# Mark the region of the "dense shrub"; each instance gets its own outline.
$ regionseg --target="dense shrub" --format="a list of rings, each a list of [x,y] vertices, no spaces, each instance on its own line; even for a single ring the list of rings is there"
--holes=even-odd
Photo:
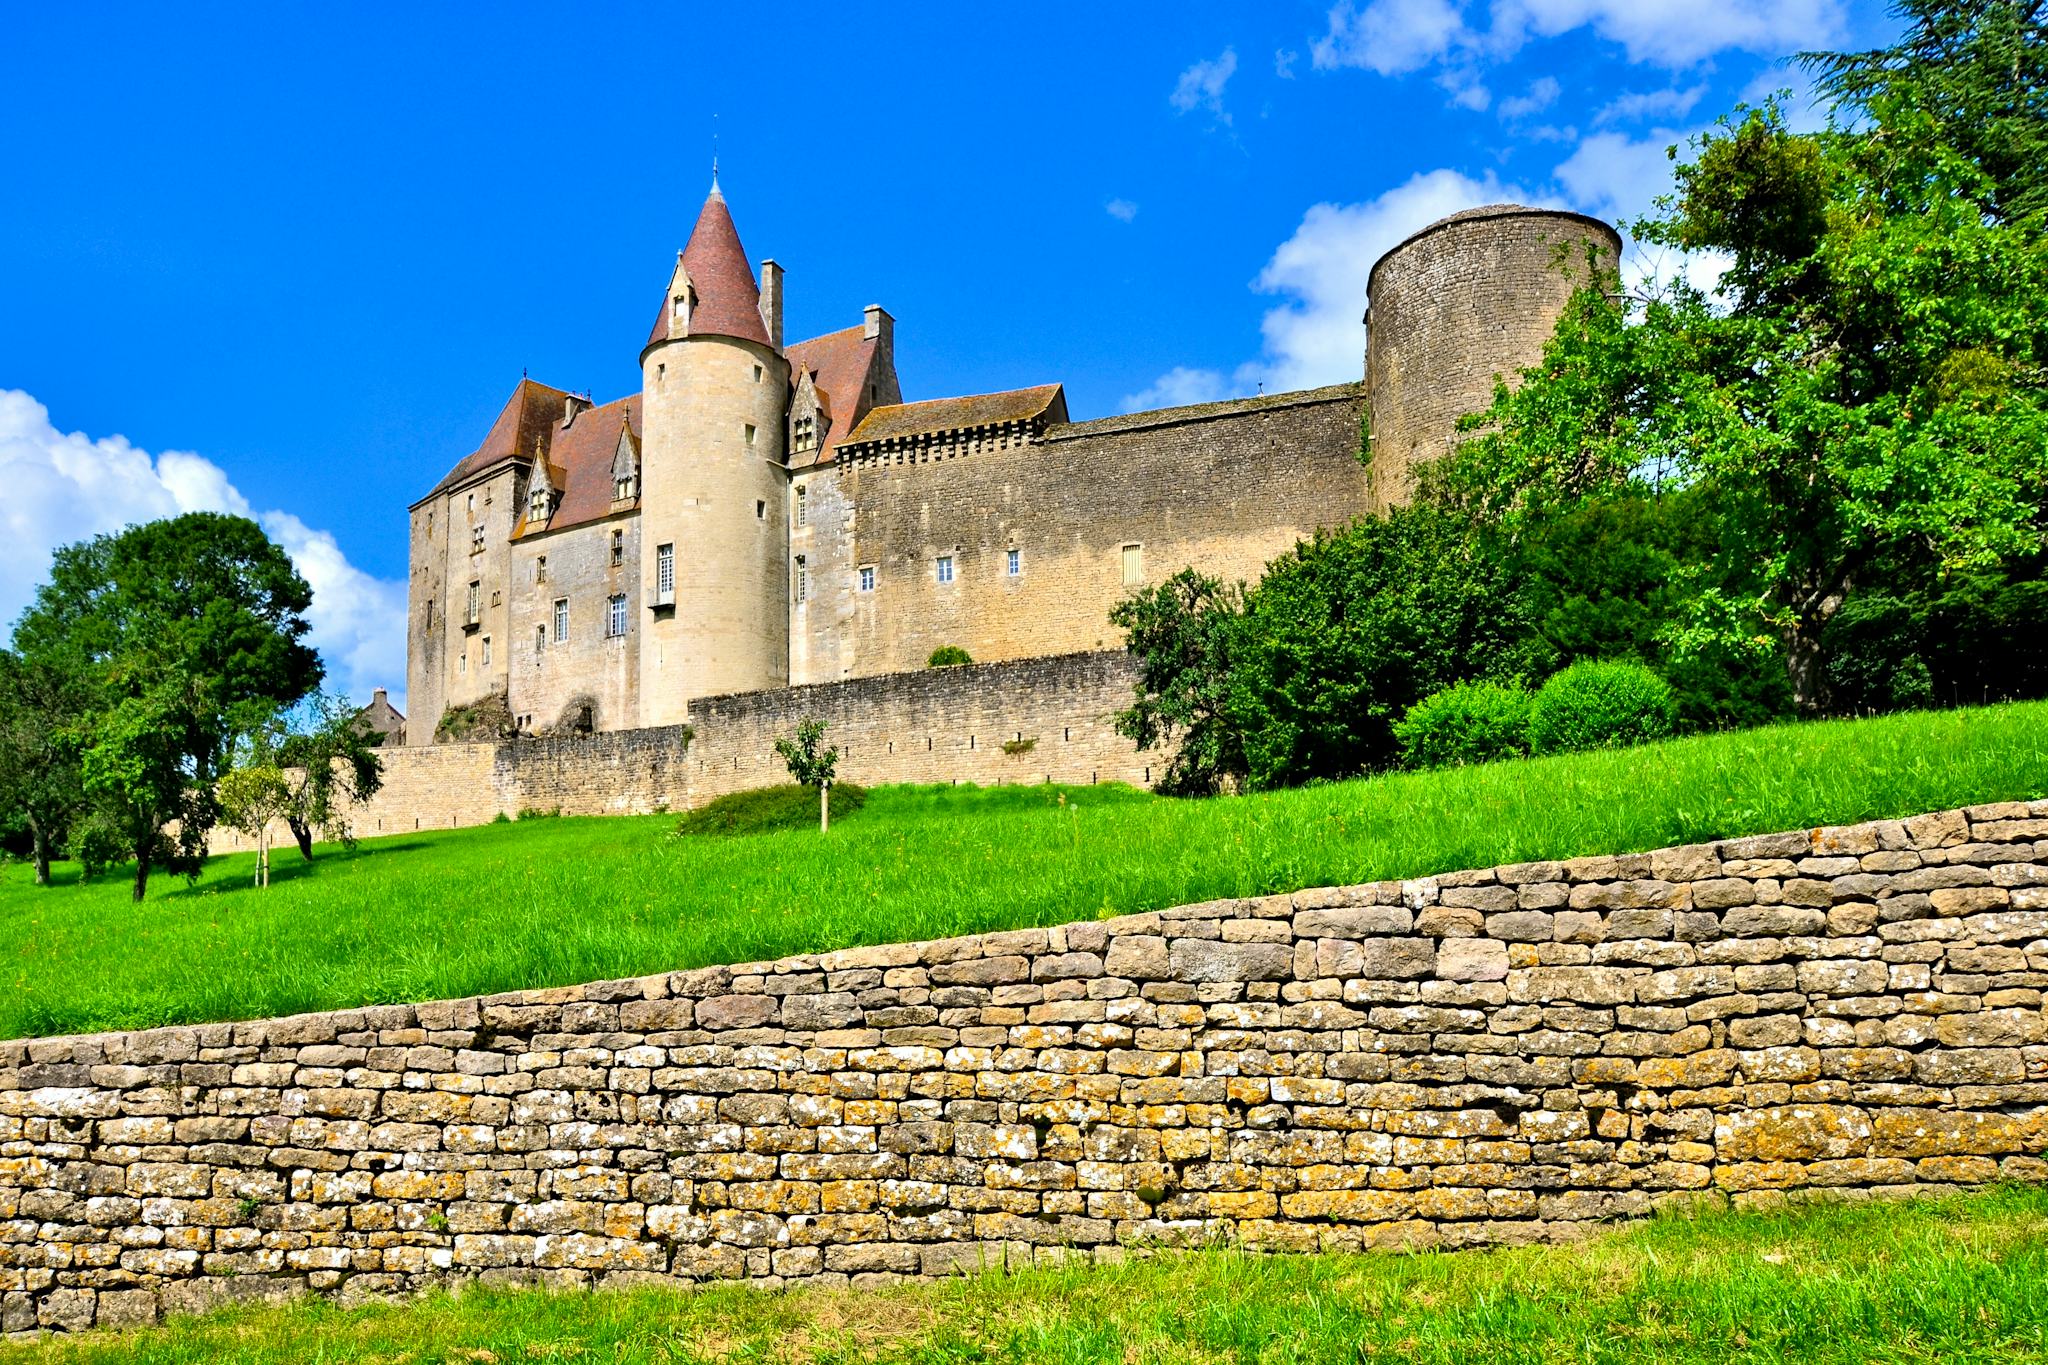
[[[934,650],[928,659],[927,666],[933,668],[973,663],[970,654],[963,648],[953,645],[945,645]]]
[[[1109,620],[1124,632],[1126,646],[1140,668],[1132,706],[1115,716],[1115,728],[1143,749],[1167,748],[1173,755],[1155,787],[1162,795],[1209,796],[1240,782],[1246,772],[1243,738],[1229,710],[1232,648],[1242,634],[1242,592],[1186,567],[1161,584],[1132,594],[1113,608]]]
[[[1534,698],[1528,735],[1533,752],[1545,754],[1627,745],[1668,736],[1676,726],[1676,706],[1671,687],[1651,669],[1630,662],[1582,662],[1561,671],[1548,680]]]
[[[1261,582],[1247,593],[1239,635],[1232,647],[1229,713],[1241,736],[1251,786],[1270,787],[1391,767],[1399,755],[1392,723],[1424,697],[1462,679],[1531,673],[1531,633],[1508,565],[1463,518],[1424,506],[1409,506],[1303,542],[1271,564]]]
[[[1632,484],[1532,523],[1516,548],[1514,569],[1533,629],[1540,639],[1546,674],[1585,660],[1633,660],[1654,668],[1673,688],[1682,730],[1744,728],[1790,717],[1792,698],[1784,658],[1774,641],[1749,640],[1741,650],[1706,640],[1679,656],[1670,647],[1671,632],[1689,618],[1695,593],[1720,585],[1719,566],[1736,558],[1722,543],[1727,531],[1723,497],[1705,484],[1663,493]]]
[[[1393,728],[1406,767],[1423,768],[1487,762],[1526,754],[1533,695],[1520,685],[1481,681],[1460,683],[1441,690],[1415,704]]]
[[[1846,714],[1879,712],[1932,704],[1953,705],[2048,695],[2048,586],[2040,564],[2028,562],[2002,569],[1938,576],[1932,571],[1887,573],[1877,580],[1880,585],[1845,602],[1823,634],[1829,710]]]
[[[816,788],[794,783],[727,794],[681,816],[675,830],[676,836],[729,836],[785,830],[817,830],[819,817],[819,798]],[[859,810],[866,800],[866,789],[851,783],[835,783],[831,788],[831,814],[835,823]]]

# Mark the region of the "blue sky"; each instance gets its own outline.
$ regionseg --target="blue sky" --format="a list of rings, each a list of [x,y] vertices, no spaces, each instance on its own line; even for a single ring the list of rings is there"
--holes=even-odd
[[[1003,7],[513,6],[13,6],[0,112],[6,191],[0,210],[0,618],[13,619],[58,543],[193,506],[258,514],[315,583],[315,627],[336,683],[357,694],[403,683],[405,507],[475,445],[521,373],[607,399],[638,388],[637,351],[706,188],[715,132],[723,185],[750,255],[786,266],[791,339],[852,324],[871,301],[896,315],[899,371],[910,399],[1063,381],[1076,417],[1358,377],[1365,274],[1377,252],[1444,211],[1505,196],[1631,216],[1669,182],[1664,149],[1747,95],[1800,82],[1777,59],[1801,48],[1874,45],[1894,28],[1882,8],[1840,0],[1382,0],[1282,3]]]

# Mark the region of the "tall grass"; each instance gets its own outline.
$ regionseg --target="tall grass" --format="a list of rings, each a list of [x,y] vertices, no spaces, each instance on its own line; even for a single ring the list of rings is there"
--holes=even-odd
[[[810,829],[732,838],[669,838],[674,817],[546,820],[364,841],[353,854],[326,848],[310,866],[286,851],[268,891],[249,887],[247,854],[214,859],[196,886],[161,878],[138,907],[118,873],[84,886],[68,868],[45,890],[15,866],[0,881],[0,1037],[249,1017],[567,983],[861,944],[1053,923],[1194,901],[1837,823],[2048,793],[2048,703],[1770,728],[1630,749],[1384,777],[1243,798],[1180,803],[1121,788],[885,788],[825,837]]]
[[[1079,1365],[1358,1365],[1362,1362],[1813,1362],[1817,1365],[2040,1361],[2048,1350],[2048,1190],[2009,1189],[1934,1201],[1813,1207],[1795,1212],[1669,1216],[1577,1245],[1449,1254],[1254,1257],[1218,1250],[1096,1267],[1056,1267],[881,1289],[766,1292],[737,1287],[604,1294],[477,1291],[349,1312],[318,1302],[233,1311],[143,1331],[0,1348],[0,1365],[256,1365],[309,1360],[344,1365],[552,1361],[597,1365],[882,1362],[916,1365],[1059,1361]]]

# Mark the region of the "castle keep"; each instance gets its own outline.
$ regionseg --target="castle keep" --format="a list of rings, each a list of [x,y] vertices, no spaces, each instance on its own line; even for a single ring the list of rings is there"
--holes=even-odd
[[[410,509],[409,744],[430,743],[443,712],[501,696],[520,733],[538,735],[679,725],[700,699],[862,679],[919,669],[944,644],[995,664],[1117,648],[1107,614],[1118,599],[1190,565],[1225,579],[1251,579],[1298,539],[1406,498],[1412,465],[1443,452],[1459,415],[1486,406],[1494,379],[1533,363],[1577,280],[1558,263],[1620,248],[1611,227],[1577,215],[1507,205],[1470,210],[1427,227],[1383,257],[1372,272],[1368,360],[1361,383],[1074,423],[1060,385],[905,403],[895,374],[892,316],[874,305],[851,327],[789,344],[783,338],[784,270],[771,259],[752,268],[716,183],[673,270],[642,352],[642,391],[605,403],[523,379],[482,442]],[[1367,420],[1374,436],[1370,466],[1357,458]]]

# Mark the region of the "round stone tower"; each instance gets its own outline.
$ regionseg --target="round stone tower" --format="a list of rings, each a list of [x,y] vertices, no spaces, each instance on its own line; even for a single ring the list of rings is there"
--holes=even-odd
[[[1370,428],[1373,503],[1381,509],[1406,501],[1412,490],[1414,466],[1441,456],[1452,447],[1458,418],[1489,407],[1496,376],[1509,377],[1537,362],[1571,293],[1589,282],[1589,249],[1603,271],[1617,268],[1621,243],[1617,231],[1603,221],[1576,213],[1503,204],[1467,209],[1428,225],[1387,252],[1373,265],[1368,284],[1366,383]]]
[[[670,725],[686,719],[691,698],[785,686],[788,678],[787,536],[785,518],[784,424],[789,391],[787,364],[780,351],[780,274],[771,263],[763,267],[772,283],[767,307],[716,182],[681,255],[642,360],[643,414],[637,557],[639,597],[627,630],[639,636],[640,725]]]

